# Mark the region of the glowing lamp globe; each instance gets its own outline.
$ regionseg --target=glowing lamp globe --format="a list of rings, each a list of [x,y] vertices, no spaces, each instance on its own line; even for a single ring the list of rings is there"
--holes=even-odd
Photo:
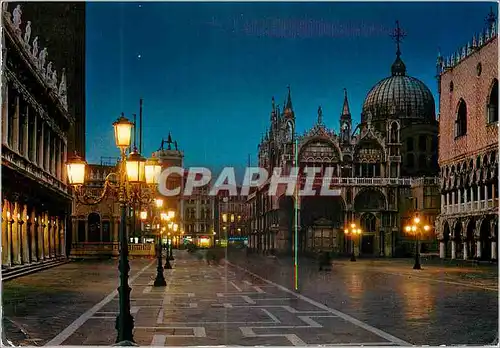
[[[126,162],[126,168],[128,181],[131,183],[145,183],[145,164],[146,160],[137,152],[133,151],[129,156]]]
[[[149,184],[156,184],[158,183],[158,179],[161,173],[161,166],[159,163],[159,159],[155,157],[152,157],[146,162],[145,167],[145,173],[146,183]]]
[[[134,124],[126,118],[125,118],[123,112],[121,115],[113,124],[115,136],[115,142],[117,147],[124,149],[130,146],[131,142],[131,135]]]
[[[169,212],[168,210],[168,215],[169,219],[174,219],[175,217],[175,211],[170,210]]]
[[[73,158],[66,163],[68,179],[69,185],[83,185],[85,178],[85,171],[87,163],[82,158],[75,154]]]

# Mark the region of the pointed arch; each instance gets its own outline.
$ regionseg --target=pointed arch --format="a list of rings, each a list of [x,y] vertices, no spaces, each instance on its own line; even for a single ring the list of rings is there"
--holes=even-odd
[[[455,138],[459,137],[464,136],[467,134],[467,105],[464,99],[462,98],[461,98],[458,103],[456,111],[455,128]]]
[[[498,79],[494,78],[491,84],[488,97],[487,104],[487,115],[488,123],[491,123],[498,122],[498,111],[499,113],[498,104]]]

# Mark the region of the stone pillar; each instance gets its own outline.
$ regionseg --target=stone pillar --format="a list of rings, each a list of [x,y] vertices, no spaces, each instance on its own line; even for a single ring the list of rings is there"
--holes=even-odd
[[[481,186],[478,186],[477,189],[477,202],[481,201],[481,193],[480,195]]]
[[[468,259],[468,249],[469,245],[468,242],[464,242],[463,245],[463,259],[466,260]]]
[[[488,196],[488,188],[486,184],[484,187],[484,201],[487,202],[489,197]]]
[[[85,240],[83,241],[79,241],[82,242],[87,242],[89,241],[88,232],[89,234],[88,217],[85,221]]]
[[[118,217],[114,217],[113,222],[113,242],[115,243],[119,243],[119,219]]]
[[[27,211],[27,205],[23,203],[22,208],[21,217],[21,221],[23,222],[21,225],[21,230],[22,252],[22,261],[25,265],[26,264],[30,263],[30,243],[28,239],[28,224],[29,226],[27,219],[28,218]]]
[[[15,201],[14,204],[13,219],[14,221],[12,225],[12,242],[13,246],[12,255],[12,264],[19,265],[22,261],[21,256],[21,252],[20,229],[20,223],[19,225],[20,217],[20,212],[19,205],[17,201]]]
[[[451,259],[456,259],[456,242],[457,241],[453,240],[451,242]]]
[[[443,259],[445,258],[445,242],[443,241],[439,241],[439,248],[440,246],[439,252],[440,258]]]
[[[497,242],[492,240],[491,245],[491,260],[496,260],[497,258]]]
[[[443,194],[441,194],[441,211],[444,212],[444,208],[446,204],[445,197],[447,197]]]
[[[10,211],[10,203],[4,198],[2,209],[2,224],[1,228],[2,238],[2,265],[7,266],[11,266],[11,243],[12,239],[11,234],[11,219],[12,219]]]
[[[43,247],[44,259],[46,259],[50,258],[49,249],[49,228],[50,222],[49,217],[47,212],[44,213],[44,218],[43,237]]]
[[[481,258],[482,254],[481,256],[481,242],[482,241],[478,240],[476,242],[476,256],[478,259]]]
[[[42,119],[40,121],[39,126],[41,131],[40,134],[38,148],[38,157],[37,162],[39,167],[43,169],[44,167],[45,160],[44,155],[45,157],[44,145],[45,147],[44,140],[44,135],[46,126]]]
[[[57,166],[57,144],[59,140],[56,134],[57,133],[53,133],[53,137],[51,140],[51,147],[50,152],[51,150],[50,163],[50,170],[51,174],[55,177],[57,177],[57,170],[56,172]]]
[[[33,117],[33,124],[32,131],[30,135],[32,139],[32,145],[31,152],[29,156],[32,162],[37,163],[38,163],[38,159],[36,158],[37,150],[38,134],[38,130],[37,125],[38,115],[34,114]]]
[[[4,80],[4,84],[3,89],[4,91],[2,101],[2,112],[1,116],[2,128],[2,143],[4,144],[8,144],[8,135],[10,130],[9,127],[9,114],[8,95],[9,89],[8,82]]]
[[[63,183],[67,183],[67,172],[66,168],[67,156],[67,147],[66,143],[62,142],[62,150],[61,154],[62,158],[62,164],[61,175]]]
[[[44,213],[40,213],[38,217],[38,221],[37,232],[38,236],[37,241],[37,248],[38,258],[41,262],[45,259],[44,244],[44,237],[45,223],[46,225]]]
[[[19,116],[20,118],[19,111],[19,107],[20,97],[16,95],[15,100],[15,113],[12,120],[13,121],[12,132],[13,132],[12,141],[11,147],[14,151],[19,152]]]
[[[51,141],[51,137],[52,131],[48,128],[50,127],[45,127],[46,139],[46,141],[44,149],[44,167],[45,171],[50,172],[51,155],[50,151],[52,142]]]
[[[54,256],[56,257],[60,256],[60,246],[59,242],[60,242],[59,238],[60,228],[60,218],[56,216],[54,222],[55,220],[55,223],[53,229],[54,252]]]
[[[33,208],[30,215],[29,220],[30,222],[29,227],[29,231],[28,231],[30,238],[30,257],[32,262],[37,262],[38,260],[37,249],[37,228],[38,222],[36,218],[36,212],[35,208]]]
[[[65,237],[67,232],[66,227],[66,219],[62,218],[60,221],[59,238],[58,236],[59,241],[60,251],[59,255],[63,257],[66,257],[66,239]]]
[[[72,217],[72,244],[79,242],[78,237],[77,228],[78,230],[78,222],[77,217],[73,216]]]
[[[29,111],[28,105],[23,105],[23,110],[24,108],[25,112],[23,119],[23,123],[22,125],[24,129],[23,134],[23,139],[21,139],[22,149],[22,153],[25,158],[29,159],[29,137]]]

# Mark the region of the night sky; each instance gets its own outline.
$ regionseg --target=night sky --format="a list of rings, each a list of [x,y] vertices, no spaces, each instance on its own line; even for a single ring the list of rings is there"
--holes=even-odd
[[[111,124],[122,111],[130,118],[133,113],[139,114],[139,98],[144,98],[144,142],[143,155],[148,156],[160,146],[161,138],[167,138],[169,131],[185,153],[185,166],[202,165],[216,170],[224,166],[245,166],[251,153],[252,163],[256,165],[257,145],[269,122],[272,96],[282,105],[287,92],[287,84],[291,86],[293,104],[297,120],[297,131],[301,134],[316,123],[318,106],[322,105],[324,122],[331,128],[338,130],[343,98],[343,88],[347,88],[354,125],[358,122],[364,97],[373,85],[390,74],[390,67],[395,58],[396,45],[390,36],[398,19],[407,36],[400,49],[409,74],[421,80],[432,90],[438,105],[435,63],[439,47],[446,57],[465,44],[484,27],[491,3],[269,3],[116,3],[87,3],[86,89],[87,111],[87,161],[99,164],[101,156],[117,156]]]

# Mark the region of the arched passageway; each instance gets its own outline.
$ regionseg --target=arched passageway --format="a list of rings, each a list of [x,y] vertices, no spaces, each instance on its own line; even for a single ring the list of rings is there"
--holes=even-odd
[[[339,196],[317,196],[315,197],[304,197],[301,203],[301,230],[304,231],[303,238],[301,241],[302,250],[315,251],[321,250],[337,252],[341,249],[343,242],[343,233],[345,205],[343,199]]]
[[[100,242],[101,240],[101,219],[99,214],[95,213],[90,213],[88,216],[88,242]]]

